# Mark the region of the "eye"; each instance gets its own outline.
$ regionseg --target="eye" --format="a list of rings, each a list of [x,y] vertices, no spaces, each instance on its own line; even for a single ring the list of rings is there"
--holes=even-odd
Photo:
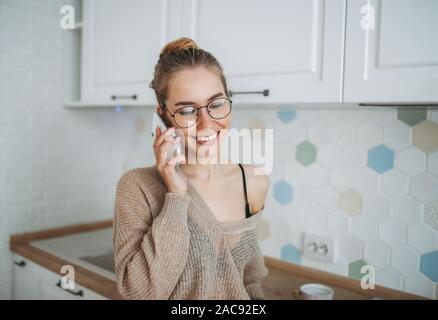
[[[216,109],[220,108],[224,106],[225,101],[224,99],[220,99],[218,100],[212,101],[209,106],[211,110],[212,109]]]
[[[178,113],[182,116],[191,116],[196,114],[196,108],[192,107],[186,107],[184,108],[179,110]]]

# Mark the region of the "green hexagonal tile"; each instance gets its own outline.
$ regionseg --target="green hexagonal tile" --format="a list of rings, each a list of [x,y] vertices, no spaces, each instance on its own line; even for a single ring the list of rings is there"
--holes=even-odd
[[[363,199],[362,195],[358,193],[354,190],[351,189],[341,193],[340,198],[340,208],[346,213],[352,216],[353,216],[357,215],[361,213],[363,208]]]
[[[349,277],[356,279],[361,280],[363,276],[367,275],[365,274],[360,272],[362,267],[365,265],[368,265],[368,263],[362,259],[349,263]]]
[[[434,151],[438,150],[438,124],[430,121],[425,121],[418,125],[413,128],[413,144],[419,149],[429,154],[433,153]]]
[[[420,109],[416,110],[410,109],[398,108],[397,112],[398,116],[398,119],[403,122],[410,126],[414,126],[419,123],[427,119],[427,110],[423,109]]]
[[[310,142],[306,140],[300,144],[296,147],[296,160],[302,164],[302,165],[306,166],[316,161],[316,147]]]

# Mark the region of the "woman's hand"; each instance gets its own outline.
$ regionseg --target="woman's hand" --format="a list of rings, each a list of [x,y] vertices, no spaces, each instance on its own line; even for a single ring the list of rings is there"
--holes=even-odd
[[[153,146],[156,162],[156,167],[160,173],[166,185],[169,192],[184,194],[187,190],[187,179],[182,172],[182,170],[176,171],[176,165],[178,164],[185,163],[185,156],[183,150],[181,154],[172,158],[168,162],[166,159],[166,151],[171,145],[179,142],[181,138],[179,136],[174,139],[171,134],[175,131],[174,127],[168,129],[162,132],[158,126],[155,131],[156,134]]]

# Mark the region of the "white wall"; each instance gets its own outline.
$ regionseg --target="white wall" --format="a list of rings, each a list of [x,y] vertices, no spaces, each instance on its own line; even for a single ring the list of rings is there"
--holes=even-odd
[[[63,0],[0,0],[0,299],[11,298],[12,265],[9,250],[9,236],[13,234],[96,220],[110,219],[112,215],[115,186],[118,177],[128,168],[150,163],[151,155],[150,151],[151,139],[145,124],[151,111],[137,108],[118,113],[113,109],[99,109],[73,110],[63,108],[63,103],[78,96],[78,34],[60,29],[60,10]],[[77,1],[72,2],[79,8]]]

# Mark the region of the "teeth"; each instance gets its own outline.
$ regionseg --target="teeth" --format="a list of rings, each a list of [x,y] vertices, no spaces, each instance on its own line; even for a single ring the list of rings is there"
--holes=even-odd
[[[213,140],[216,136],[218,134],[214,133],[216,134],[212,134],[211,136],[198,137],[198,141],[205,142]]]

